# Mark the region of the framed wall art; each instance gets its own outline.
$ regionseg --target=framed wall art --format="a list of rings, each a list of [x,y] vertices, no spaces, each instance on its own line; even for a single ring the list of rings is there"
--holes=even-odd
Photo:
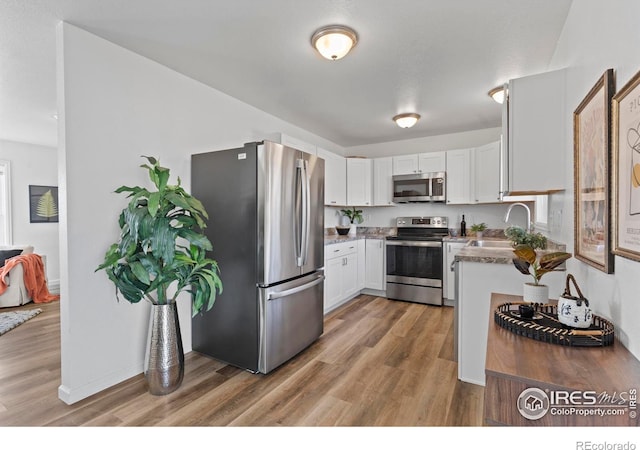
[[[612,109],[613,121],[612,132],[613,154],[613,199],[615,210],[614,219],[615,219],[613,243],[613,253],[640,262],[640,72],[637,72],[627,83],[612,99]]]
[[[58,222],[58,188],[54,186],[45,186],[29,185],[30,215],[30,223],[43,223]]]
[[[575,194],[574,215],[574,253],[576,258],[606,273],[612,273],[614,257],[610,247],[611,237],[611,216],[610,193],[611,171],[611,134],[610,130],[611,100],[615,90],[613,69],[608,69],[597,81],[574,112],[574,190]]]

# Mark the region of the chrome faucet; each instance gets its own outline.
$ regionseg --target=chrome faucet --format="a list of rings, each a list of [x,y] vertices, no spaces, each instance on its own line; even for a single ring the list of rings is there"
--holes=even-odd
[[[531,213],[530,209],[526,204],[518,202],[517,202],[510,205],[506,213],[504,220],[505,223],[507,223],[511,212],[514,207],[517,206],[521,206],[525,209],[527,213],[527,217],[526,230],[529,234],[531,231]]]

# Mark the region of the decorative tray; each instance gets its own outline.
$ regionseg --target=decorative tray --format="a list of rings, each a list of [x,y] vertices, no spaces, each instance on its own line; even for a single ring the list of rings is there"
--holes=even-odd
[[[614,341],[614,327],[612,323],[594,314],[592,324],[589,328],[581,329],[568,327],[558,321],[556,304],[534,304],[534,317],[530,319],[524,319],[519,316],[518,306],[524,304],[523,302],[513,302],[499,305],[494,312],[494,320],[500,326],[516,334],[540,341],[567,346],[587,346],[587,347],[612,345]]]

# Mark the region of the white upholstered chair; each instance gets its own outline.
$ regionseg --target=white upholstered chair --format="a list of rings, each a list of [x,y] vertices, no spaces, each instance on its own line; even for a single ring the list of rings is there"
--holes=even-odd
[[[32,301],[28,293],[24,283],[24,272],[22,264],[18,264],[13,267],[5,278],[5,280],[8,284],[7,288],[4,293],[0,295],[0,307],[11,307],[23,305]],[[10,247],[0,247],[0,250],[22,249],[22,254],[26,254],[33,253],[33,246],[12,246]],[[45,261],[45,257],[43,255],[43,264]]]

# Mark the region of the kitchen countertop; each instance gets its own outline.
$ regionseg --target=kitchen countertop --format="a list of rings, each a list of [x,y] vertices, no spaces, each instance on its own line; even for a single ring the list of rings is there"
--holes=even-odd
[[[325,229],[324,243],[326,245],[363,239],[379,239],[383,240],[388,236],[396,235],[396,228],[378,227],[357,227],[357,234],[353,235],[338,235],[334,228],[329,228]]]
[[[460,243],[468,243],[468,242],[473,239],[469,237],[459,237],[449,236],[443,238],[443,242]]]
[[[464,261],[497,264],[512,264],[514,255],[512,247],[479,247],[471,245],[474,239],[470,239],[468,245],[462,248],[455,257],[455,261]],[[542,252],[566,251],[566,245],[557,243],[548,239],[547,249]],[[489,241],[510,242],[505,239],[485,238],[484,241]]]
[[[331,235],[324,235],[324,241],[325,245],[328,245],[338,243],[363,239],[379,239],[384,240],[389,234],[375,233],[366,233],[368,234],[344,235],[337,235],[339,234]]]
[[[514,256],[513,250],[510,248],[497,248],[479,247],[471,246],[471,240],[468,245],[460,249],[460,251],[456,254],[455,259],[457,261],[465,261],[496,264],[511,264]]]

